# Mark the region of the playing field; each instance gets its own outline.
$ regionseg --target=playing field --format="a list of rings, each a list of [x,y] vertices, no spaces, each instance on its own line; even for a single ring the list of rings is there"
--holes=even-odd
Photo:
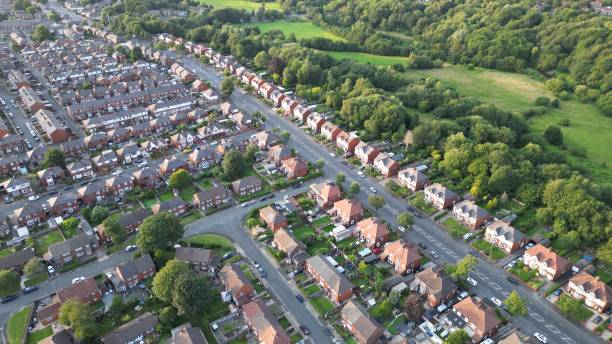
[[[219,8],[233,8],[249,10],[255,10],[259,9],[263,4],[266,9],[277,10],[281,10],[280,4],[276,2],[267,2],[263,3],[259,2],[244,0],[200,0],[200,3],[213,6]]]
[[[568,149],[579,148],[586,150],[586,158],[577,157],[572,155],[566,150],[561,150],[555,147],[548,147],[560,152],[566,156],[570,162],[586,169],[590,173],[593,180],[603,183],[609,183],[612,178],[612,169],[604,165],[605,161],[609,163],[609,150],[607,145],[612,138],[612,118],[604,116],[595,106],[581,103],[577,100],[561,101],[561,108],[552,108],[544,115],[530,119],[528,123],[535,133],[542,133],[550,125],[557,125],[562,119],[569,119],[570,125],[566,127],[560,126],[564,135],[564,141]],[[409,71],[418,77],[428,77],[440,79],[447,85],[457,89],[463,95],[473,97],[496,104],[503,109],[517,113],[521,113],[528,109],[535,108],[534,101],[538,96],[547,96],[553,100],[554,95],[545,89],[543,83],[526,75],[503,72],[480,68],[469,70],[460,66],[447,65],[443,68]],[[380,65],[390,65],[404,62],[406,58],[395,56],[381,56],[363,53],[345,52],[329,52],[332,56],[339,59],[348,58],[359,62]]]
[[[344,39],[316,25],[309,21],[276,21],[274,22],[265,22],[257,23],[256,26],[259,27],[262,32],[266,32],[272,30],[280,30],[287,35],[291,33],[294,33],[297,39],[305,38],[320,37],[327,38],[333,40],[342,40]]]

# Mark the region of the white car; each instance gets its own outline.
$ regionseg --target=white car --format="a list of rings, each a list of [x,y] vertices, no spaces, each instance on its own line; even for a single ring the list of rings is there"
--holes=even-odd
[[[405,232],[406,230],[406,228],[402,226],[398,226],[398,228],[401,232]]]
[[[330,155],[330,156],[335,157],[336,156],[335,153],[331,152]]]
[[[47,270],[49,274],[53,274],[55,271],[53,267],[54,266],[48,265],[47,268]]]
[[[30,201],[34,201],[38,199],[39,199],[40,196],[38,195],[32,195],[34,196],[29,196],[28,199]]]
[[[369,189],[372,193],[376,193],[377,191],[374,187],[370,187]]]
[[[138,247],[135,245],[128,245],[125,249],[126,252],[129,252],[134,250]]]
[[[467,282],[473,286],[477,286],[478,282],[477,284],[477,281],[469,277],[467,278]]]
[[[473,233],[469,232],[467,233],[463,236],[463,240],[467,240],[471,238],[473,235]]]
[[[113,275],[112,272],[109,271],[104,274],[110,279],[111,278],[112,278]]]
[[[365,178],[365,176],[364,172],[360,170],[360,171],[357,172],[357,173],[361,178]]]
[[[533,334],[540,342],[544,343],[548,343],[548,339],[544,335],[537,332]]]
[[[501,307],[503,305],[502,301],[495,297],[491,297],[491,300],[496,306]]]
[[[77,277],[72,280],[72,284],[76,284],[86,280],[86,278],[82,276],[81,277]]]

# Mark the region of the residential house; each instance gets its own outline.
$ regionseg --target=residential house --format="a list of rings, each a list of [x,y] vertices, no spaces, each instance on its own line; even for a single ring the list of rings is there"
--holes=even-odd
[[[597,277],[595,277],[584,271],[581,272],[570,278],[566,288],[567,292],[574,298],[584,301],[585,305],[600,313],[606,312],[612,299],[612,289]]]
[[[26,263],[33,258],[37,257],[33,248],[26,248],[8,255],[0,257],[0,271],[4,270],[8,270],[15,271],[21,273]]]
[[[61,266],[74,260],[83,257],[93,255],[97,246],[97,237],[94,235],[81,234],[74,237],[58,243],[50,245],[48,248],[48,252],[44,255],[44,259],[48,261],[53,265],[57,266]]]
[[[129,164],[142,157],[142,153],[140,149],[136,143],[128,143],[116,151],[117,157],[120,162],[124,164]]]
[[[276,90],[273,90],[270,96],[270,100],[271,100],[275,108],[281,107],[282,103],[287,97],[286,95],[279,90],[278,89],[274,89]]]
[[[374,165],[375,169],[385,177],[389,177],[393,176],[397,174],[399,168],[399,164],[387,154],[381,151],[374,159]]]
[[[149,167],[145,167],[145,168],[135,171],[131,174],[134,178],[134,183],[141,188],[152,189],[156,188],[161,182],[161,178],[157,170]]]
[[[320,128],[321,133],[328,141],[335,142],[338,136],[342,131],[339,127],[334,124],[330,122],[326,122],[321,125],[321,130]]]
[[[550,249],[540,244],[538,244],[525,251],[523,258],[523,263],[531,269],[537,269],[540,275],[551,281],[555,280],[569,270],[571,267],[570,261],[559,255]]]
[[[246,130],[253,127],[255,123],[251,115],[245,113],[240,111],[233,113],[230,114],[229,118],[236,123],[236,127],[237,126],[239,130]]]
[[[428,303],[430,307],[434,308],[454,297],[458,290],[456,283],[449,277],[444,275],[441,269],[434,269],[430,267],[415,274],[414,284],[417,291],[427,296]]]
[[[128,236],[136,232],[142,223],[151,213],[145,208],[141,208],[137,210],[130,212],[119,217],[118,222],[120,226],[126,230]]]
[[[265,131],[261,131],[253,135],[252,139],[253,143],[257,145],[260,150],[266,150],[271,147],[280,143],[281,141],[279,136],[274,133]]]
[[[15,173],[20,170],[20,168],[27,162],[24,158],[18,155],[12,155],[0,158],[0,175],[5,175]],[[32,162],[32,159],[28,155],[28,159]],[[44,155],[43,158],[44,160]]]
[[[241,306],[250,301],[255,295],[255,289],[246,277],[238,264],[227,264],[219,271],[219,277],[226,291],[231,295],[232,299],[237,306]]]
[[[121,199],[127,193],[134,190],[134,186],[133,177],[128,174],[121,174],[107,178],[104,182],[106,190],[108,194],[112,195],[116,199]]]
[[[274,87],[272,84],[264,82],[261,86],[259,90],[259,94],[266,99],[270,99],[271,95],[275,88]]]
[[[305,268],[308,273],[322,288],[327,294],[329,298],[336,303],[340,303],[352,297],[354,287],[351,282],[332,265],[329,260],[320,255],[316,255],[307,259],[305,263]]]
[[[466,226],[473,230],[477,229],[484,225],[488,221],[492,219],[492,216],[484,209],[478,206],[474,201],[468,200],[464,200],[453,205],[453,217]]]
[[[260,209],[259,212],[259,218],[266,224],[268,228],[274,232],[282,228],[286,228],[288,225],[288,221],[284,214],[281,211],[277,210],[271,206],[267,206]]]
[[[298,102],[290,98],[286,98],[281,101],[281,102],[280,106],[286,115],[292,115],[295,109],[299,104]]]
[[[326,122],[326,120],[324,116],[320,114],[316,113],[313,114],[307,118],[307,126],[315,133],[319,133],[321,130],[322,125]]]
[[[309,188],[309,193],[311,196],[317,203],[320,208],[326,209],[332,207],[334,203],[342,199],[342,192],[338,186],[331,182],[324,182],[316,184],[311,184]]]
[[[377,218],[369,218],[361,220],[357,223],[356,228],[356,232],[359,238],[365,240],[365,245],[369,247],[376,247],[381,246],[389,240],[390,232],[386,224]]]
[[[433,205],[436,209],[441,210],[448,208],[452,205],[457,201],[458,197],[455,193],[446,187],[438,183],[433,184],[429,185],[424,188],[424,200],[429,203]]]
[[[498,247],[508,254],[509,254],[526,245],[529,240],[524,234],[503,220],[497,220],[497,221],[490,223],[486,226],[485,237],[484,235],[485,240]]]
[[[273,313],[269,309],[266,305],[263,300],[259,299],[248,303],[243,306],[243,313],[247,324],[257,337],[260,344],[289,344],[293,342],[280,324]]]
[[[44,344],[77,344],[79,343],[77,339],[75,339],[71,332],[67,329],[64,329],[46,338],[39,341],[39,343]],[[38,317],[38,312],[37,315]]]
[[[192,327],[190,323],[187,323],[171,330],[172,337],[171,344],[209,344],[201,329],[196,327]]]
[[[373,163],[376,157],[380,152],[378,149],[371,146],[364,142],[359,142],[355,148],[355,156],[365,165]]]
[[[90,205],[105,201],[107,197],[105,184],[101,182],[92,182],[76,190],[80,200],[85,204]]]
[[[362,219],[364,214],[364,210],[363,206],[359,200],[353,199],[344,199],[334,203],[330,213],[338,217],[342,225],[346,226],[351,225],[356,223]]]
[[[46,187],[52,186],[62,181],[64,177],[64,171],[61,167],[57,166],[53,166],[40,171],[37,172],[37,173],[41,186]]]
[[[78,180],[86,178],[94,177],[95,176],[91,162],[89,159],[83,159],[70,163],[66,167],[68,173],[72,178],[74,180]]]
[[[70,136],[68,131],[55,116],[55,115],[48,110],[42,109],[37,111],[33,117],[41,128],[47,138],[54,144],[62,143],[68,140]]]
[[[173,146],[177,149],[181,150],[190,147],[194,144],[194,137],[193,135],[189,133],[184,133],[182,132],[171,136],[170,141]]]
[[[71,192],[69,193],[63,192],[51,197],[46,201],[49,207],[49,211],[53,214],[57,216],[63,216],[71,214],[78,212],[79,208],[79,201],[75,194]]]
[[[91,277],[65,288],[60,289],[57,293],[59,301],[63,304],[71,299],[76,299],[81,302],[87,304],[92,304],[97,302],[101,300],[101,291],[97,284],[96,280]]]
[[[80,155],[87,151],[87,145],[82,137],[72,140],[60,144],[60,148],[66,156],[72,157]]]
[[[174,158],[172,159],[164,159],[164,160],[159,167],[159,173],[161,176],[168,177],[174,172],[180,169],[184,169],[185,171],[189,171],[188,163],[184,160],[179,158]]]
[[[373,317],[356,302],[350,299],[341,310],[341,317],[343,325],[347,328],[359,344],[371,344],[378,343],[379,338],[383,335],[384,329]]]
[[[175,251],[175,259],[186,262],[192,265],[196,271],[209,271],[209,269],[213,267],[214,261],[214,251],[208,249],[192,247],[177,247]]]
[[[336,137],[336,146],[342,150],[346,154],[350,155],[354,154],[357,143],[361,142],[359,138],[356,133],[347,133],[341,130]]]
[[[30,163],[35,163],[38,167],[44,161],[46,152],[48,151],[49,147],[45,145],[38,145],[31,150],[26,153],[27,159],[28,159]],[[13,167],[16,165],[10,164],[11,168],[14,171],[18,170],[17,169]],[[16,156],[9,156],[12,157],[18,157]]]
[[[297,265],[301,265],[304,261],[296,261],[295,258],[299,256],[305,257],[306,247],[302,242],[298,240],[284,228],[279,228],[274,234],[274,238],[273,245],[279,250],[284,253],[289,260],[293,262]]]
[[[180,216],[186,213],[189,209],[189,205],[179,197],[172,198],[173,199],[156,204],[151,209],[154,214],[157,214],[163,212],[170,212],[176,215],[176,216]]]
[[[0,183],[0,188],[7,194],[11,196],[16,197],[28,194],[32,192],[31,186],[29,180],[24,177],[15,177],[4,181],[4,182]]]
[[[218,208],[232,203],[233,201],[232,194],[225,186],[221,185],[217,185],[203,191],[199,191],[193,195],[193,201],[194,205],[204,211],[213,208]]]
[[[90,149],[91,150],[97,150],[104,149],[108,146],[108,142],[109,138],[108,137],[105,133],[97,132],[85,137],[84,137],[83,141],[86,147]]]
[[[92,162],[97,172],[102,173],[108,173],[118,166],[118,158],[114,151],[109,149],[101,152],[101,154],[92,158]]]
[[[480,342],[483,338],[491,337],[495,335],[500,324],[501,324],[492,308],[487,305],[483,302],[477,302],[472,297],[468,297],[453,306],[454,312],[466,322],[466,326],[473,331],[472,342],[476,343]]]
[[[40,206],[36,204],[25,203],[22,207],[15,209],[10,217],[11,222],[19,226],[24,226],[31,227],[39,224],[47,219],[47,216],[44,209]]]
[[[385,246],[383,253],[380,256],[381,261],[385,261],[393,265],[396,272],[403,275],[404,274],[410,273],[418,269],[421,263],[421,256],[417,248],[410,242],[399,239]]]
[[[146,279],[153,277],[156,272],[155,265],[151,257],[148,253],[146,253],[136,259],[124,262],[114,268],[119,281],[118,285],[114,285],[119,291],[124,291],[135,287]]]
[[[285,160],[291,158],[292,156],[291,150],[286,146],[281,144],[272,147],[268,150],[267,155],[269,161],[276,164],[276,165],[280,165],[284,159]]]
[[[311,114],[312,113],[311,109],[301,104],[297,105],[299,106],[296,106],[293,112],[293,117],[297,119],[301,124],[306,123],[307,119]]]
[[[282,170],[287,174],[287,178],[290,180],[305,177],[308,173],[308,166],[306,162],[303,158],[299,157],[293,157],[288,159],[282,160]]]
[[[421,190],[429,184],[429,180],[427,176],[417,169],[413,167],[409,167],[398,172],[398,180],[400,185],[405,187],[414,192]]]
[[[0,138],[0,157],[2,157],[20,152],[26,151],[26,146],[25,142],[21,136],[15,135],[8,135]]]
[[[155,328],[158,323],[158,319],[151,313],[147,312],[128,322],[116,328],[104,336],[101,340],[103,344],[131,344],[144,342],[143,338],[150,335],[155,332]]]
[[[256,193],[262,190],[262,184],[260,179],[255,176],[248,176],[235,181],[232,184],[233,191],[240,196],[243,196]]]
[[[140,147],[147,152],[151,154],[154,153],[160,153],[165,151],[168,149],[168,145],[164,140],[158,139],[150,139],[140,144]]]

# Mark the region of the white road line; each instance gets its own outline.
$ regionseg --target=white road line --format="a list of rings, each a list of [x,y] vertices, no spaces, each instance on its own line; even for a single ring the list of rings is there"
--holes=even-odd
[[[530,313],[530,316],[534,318],[536,321],[541,322],[545,321],[545,319],[538,314],[536,313]]]

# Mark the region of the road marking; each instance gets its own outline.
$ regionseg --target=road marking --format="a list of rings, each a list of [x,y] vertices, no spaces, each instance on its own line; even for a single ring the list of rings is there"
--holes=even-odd
[[[562,332],[558,329],[558,328],[553,325],[548,324],[544,326],[550,331],[555,334],[558,334]]]
[[[536,313],[530,313],[530,316],[534,318],[536,321],[541,322],[545,321],[545,319],[538,314]]]

